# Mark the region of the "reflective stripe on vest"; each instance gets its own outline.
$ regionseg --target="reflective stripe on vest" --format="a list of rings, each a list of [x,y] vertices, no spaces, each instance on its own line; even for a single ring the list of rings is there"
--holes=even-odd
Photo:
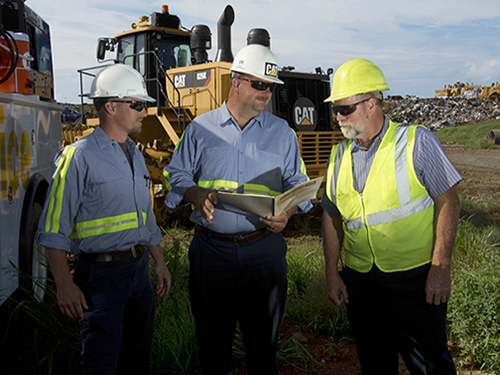
[[[352,173],[352,157],[351,153],[352,141],[345,141],[333,148],[328,169],[327,188],[327,196],[337,205],[342,216],[345,235],[346,262],[348,266],[361,272],[369,271],[373,263],[386,272],[403,271],[431,262],[434,237],[433,221],[434,217],[434,202],[425,189],[419,182],[413,167],[413,156],[414,138],[416,126],[396,124],[391,122],[376,154],[362,193],[357,193],[354,189]]]

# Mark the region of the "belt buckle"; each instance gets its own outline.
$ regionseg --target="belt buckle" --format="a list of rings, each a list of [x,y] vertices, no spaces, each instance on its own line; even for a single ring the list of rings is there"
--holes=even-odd
[[[233,239],[234,244],[236,244],[236,245],[240,243],[240,241],[245,240],[243,239],[247,236],[245,235],[236,235],[238,236],[234,236]]]
[[[138,252],[136,248],[136,246],[134,246],[130,249],[132,254],[132,255],[134,258],[137,257],[137,252]]]

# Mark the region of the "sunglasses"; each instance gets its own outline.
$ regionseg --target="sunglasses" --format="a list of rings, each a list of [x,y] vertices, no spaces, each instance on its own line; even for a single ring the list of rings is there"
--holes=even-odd
[[[332,106],[333,111],[336,116],[339,112],[342,116],[347,116],[355,112],[357,108],[358,105],[367,101],[371,99],[372,98],[368,98],[356,103],[351,105],[341,106]]]
[[[136,101],[118,100],[112,100],[109,102],[116,102],[125,103],[129,103],[130,105],[129,107],[139,112],[141,112],[145,107],[145,102],[141,101]]]
[[[247,79],[242,77],[238,77],[237,79],[249,82],[253,88],[260,91],[265,91],[268,87],[272,93],[276,86],[276,83],[271,83],[262,81],[254,80]]]

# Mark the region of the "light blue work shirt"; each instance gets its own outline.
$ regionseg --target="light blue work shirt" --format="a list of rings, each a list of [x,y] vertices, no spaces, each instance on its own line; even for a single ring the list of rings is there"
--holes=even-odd
[[[136,245],[155,246],[161,241],[161,233],[154,218],[149,187],[150,180],[144,159],[132,140],[127,137],[127,147],[133,167],[133,172],[125,154],[117,141],[113,140],[98,126],[93,133],[66,147],[57,154],[55,160],[56,169],[47,194],[47,200],[40,219],[38,241],[44,246],[79,253],[96,253],[127,250]]]
[[[174,155],[164,174],[170,191],[166,198],[166,205],[171,208],[186,204],[183,199],[186,191],[194,185],[221,189],[233,188],[239,193],[255,193],[250,187],[262,191],[267,189],[271,195],[282,193],[299,184],[308,180],[304,164],[301,158],[296,135],[284,120],[264,111],[257,116],[242,130],[231,115],[225,102],[221,107],[197,117],[187,128],[176,148]],[[204,220],[197,208],[192,212],[191,221],[219,233],[230,234],[251,232],[264,227],[258,216],[238,210],[234,212],[218,209],[217,206],[211,226]],[[311,201],[305,201],[298,206],[301,211],[306,212],[312,208]]]

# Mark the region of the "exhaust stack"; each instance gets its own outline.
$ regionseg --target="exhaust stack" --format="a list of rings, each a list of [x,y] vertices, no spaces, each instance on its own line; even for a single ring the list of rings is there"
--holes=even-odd
[[[261,28],[257,28],[250,30],[247,37],[247,45],[255,44],[259,44],[264,46],[270,48],[270,36],[269,32],[265,29]]]
[[[215,61],[221,61],[232,62],[234,58],[231,49],[231,27],[234,21],[235,17],[234,10],[231,5],[227,5],[218,21],[217,27],[218,29],[218,50],[216,56]]]

